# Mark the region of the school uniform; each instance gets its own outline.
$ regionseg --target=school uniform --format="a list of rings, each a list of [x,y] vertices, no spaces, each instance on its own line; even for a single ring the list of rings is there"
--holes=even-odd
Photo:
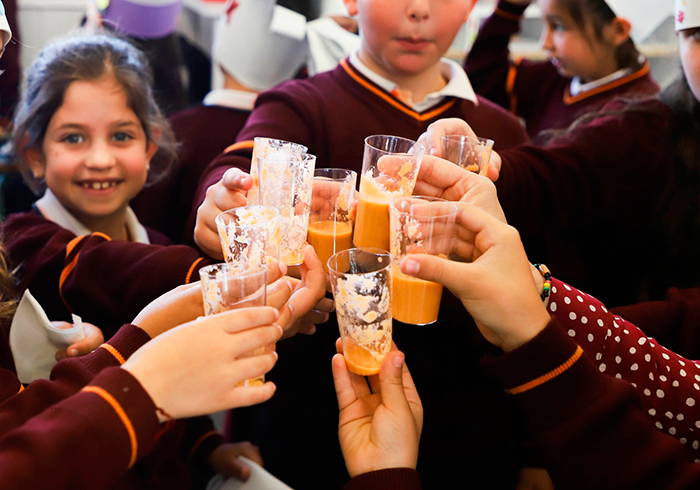
[[[577,78],[563,78],[549,61],[537,62],[524,59],[510,59],[509,43],[511,37],[519,32],[519,25],[527,5],[515,5],[504,0],[500,0],[494,13],[484,22],[465,62],[465,67],[476,92],[510,111],[525,120],[528,133],[532,139],[542,131],[549,129],[565,129],[578,118],[587,113],[600,111],[606,103],[616,98],[643,99],[655,96],[661,88],[650,75],[648,60],[644,61],[642,67],[636,70],[621,70],[601,80],[584,84]]]
[[[130,321],[152,300],[175,287],[198,279],[198,269],[213,262],[201,257],[197,250],[184,246],[165,246],[168,241],[165,236],[140,225],[133,212],[129,211],[128,230],[134,242],[113,240],[105,234],[88,230],[69,213],[48,189],[43,198],[36,202],[33,212],[13,214],[2,224],[8,259],[12,267],[18,267],[19,293],[28,288],[52,320],[71,321],[71,313],[79,314],[84,320],[99,326],[108,340],[121,325]]]
[[[402,99],[396,84],[373,73],[353,55],[333,70],[305,80],[288,81],[258,96],[256,106],[234,145],[211,163],[200,181],[199,201],[203,200],[207,187],[219,181],[226,169],[236,166],[248,172],[254,136],[265,136],[304,144],[317,158],[316,168],[339,167],[361,172],[364,137],[374,134],[389,134],[417,139],[432,122],[444,117],[459,117],[469,122],[478,134],[494,138],[499,148],[508,148],[525,141],[527,137],[520,123],[503,109],[475,95],[461,67],[453,62],[443,62],[443,74],[449,82],[440,93],[429,95],[424,103],[413,105]],[[394,335],[397,345],[405,352],[428,415],[422,437],[418,471],[426,488],[447,488],[467,472],[476,488],[505,488],[513,483],[517,471],[513,446],[513,426],[506,397],[501,388],[480,375],[476,361],[488,347],[459,301],[445,291],[439,322],[429,328],[451,333],[448,342],[443,335],[427,335],[425,328],[396,324]],[[259,446],[267,469],[294,488],[340,488],[348,478],[337,438],[337,405],[329,368],[339,330],[334,316],[311,336],[298,335],[277,344],[279,361],[267,377],[278,387],[272,400],[260,406],[236,411],[233,415],[233,440],[250,440]]]
[[[144,225],[155,228],[168,236],[173,243],[194,245],[193,234],[197,208],[193,204],[199,178],[208,164],[234,142],[238,133],[243,127],[253,107],[256,94],[232,89],[220,89],[208,93],[202,104],[171,115],[169,119],[176,139],[181,145],[178,152],[178,160],[173,169],[159,182],[151,186],[147,186],[132,200],[131,205],[139,219]]]
[[[0,463],[3,469],[0,475],[0,485],[4,488],[79,488],[188,489],[191,481],[189,465],[203,465],[207,456],[223,441],[218,434],[201,431],[209,421],[206,417],[178,421],[169,429],[158,422],[155,405],[138,381],[119,366],[150,338],[146,332],[133,325],[125,325],[105,344],[86,356],[61,361],[52,371],[51,380],[38,380],[23,388],[16,379],[7,385],[15,389],[13,393],[3,386],[0,411]],[[12,375],[9,371],[0,369],[0,379],[12,381]]]

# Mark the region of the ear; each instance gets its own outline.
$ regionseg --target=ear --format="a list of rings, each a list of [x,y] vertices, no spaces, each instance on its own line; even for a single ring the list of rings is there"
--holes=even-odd
[[[358,0],[344,0],[347,9],[350,16],[354,16],[358,14],[357,1]]]
[[[631,24],[627,19],[616,17],[606,28],[607,38],[615,47],[619,46],[625,42],[630,38],[630,33],[632,28]]]
[[[43,153],[39,148],[25,148],[20,151],[24,160],[28,165],[35,179],[42,179],[45,175],[45,161]]]
[[[162,136],[162,132],[160,128],[154,127],[152,130],[152,139],[148,139],[146,151],[148,161],[150,161],[158,150],[158,143]]]

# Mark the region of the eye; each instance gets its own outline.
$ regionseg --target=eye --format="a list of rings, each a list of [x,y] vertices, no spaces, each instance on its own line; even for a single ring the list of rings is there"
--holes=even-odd
[[[128,133],[124,132],[119,132],[114,134],[112,138],[114,141],[121,142],[126,142],[130,140],[134,139],[133,136]]]
[[[69,144],[78,144],[84,142],[85,140],[81,134],[76,133],[72,133],[65,136],[61,139],[61,141]]]

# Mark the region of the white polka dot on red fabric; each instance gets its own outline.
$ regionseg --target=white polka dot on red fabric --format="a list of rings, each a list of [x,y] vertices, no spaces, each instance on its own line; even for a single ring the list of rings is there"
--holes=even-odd
[[[696,440],[697,441],[693,441],[692,445],[693,449],[697,450],[698,448],[699,446],[700,448],[700,443]]]
[[[690,407],[696,406],[695,405],[695,399],[689,397],[686,401],[686,405]]]
[[[650,362],[651,360],[651,356],[650,354],[646,354],[644,357],[644,358],[646,362]]]
[[[681,413],[679,413],[676,417],[678,421],[680,421],[684,420],[684,415]]]
[[[678,360],[678,361],[681,366],[685,366],[685,364],[682,360]]]
[[[664,375],[660,375],[659,378],[662,382],[666,382],[667,381],[667,377]]]
[[[697,457],[694,461],[694,463],[700,463],[700,459],[697,459]]]
[[[622,375],[619,373],[618,372],[615,376],[616,379],[622,379]]]
[[[604,323],[602,319],[598,319],[598,321],[597,322],[600,327],[603,327],[604,325]]]
[[[596,310],[596,307],[593,305],[589,305],[589,309],[593,312],[597,311]]]
[[[698,428],[700,428],[700,420],[695,422],[695,426]]]
[[[564,286],[567,291],[571,291],[572,290],[571,287],[567,286],[569,285],[564,284]]]
[[[637,388],[637,384],[635,383],[631,383],[631,385],[635,388]]]
[[[618,364],[620,364],[622,360],[623,359],[619,356],[616,356],[615,358],[615,362]]]
[[[638,369],[639,367],[637,363],[634,363],[634,365],[633,363],[631,367],[630,365],[630,370],[633,371],[639,370]]]
[[[606,313],[608,313],[608,310],[603,306],[601,306],[601,309]]]
[[[583,297],[579,296],[577,296],[577,300],[582,303],[583,303],[584,300]]]
[[[636,349],[635,347],[631,347],[629,350],[630,354],[634,354],[636,353]]]
[[[623,333],[625,334],[629,334],[629,331],[627,329],[623,329]]]
[[[654,375],[651,371],[649,374],[649,377],[652,382],[654,379]]]
[[[557,310],[557,306],[556,302],[551,302],[550,305],[550,309],[553,313],[554,312]]]
[[[612,336],[612,332],[609,328],[607,331],[607,337],[608,337]]]
[[[646,396],[650,396],[651,395],[651,391],[649,389],[645,389],[643,392]]]
[[[551,289],[554,294],[558,293],[557,292],[557,290],[556,286],[552,286]]]
[[[683,369],[682,369],[678,372],[682,375],[680,376],[686,377],[687,374],[685,370]]]
[[[587,338],[589,342],[593,342],[594,341],[594,337],[593,334],[588,334]]]
[[[606,368],[606,366],[603,362],[599,367],[599,371],[601,372],[605,372]]]
[[[656,410],[654,408],[650,408],[648,412],[650,414],[648,415],[655,416],[656,414]]]
[[[676,429],[674,427],[670,427],[668,431],[670,435],[675,435],[676,433]]]
[[[567,305],[571,303],[570,297],[566,296],[564,298],[564,301]]]
[[[621,340],[622,339],[618,336],[616,336],[614,340],[619,343]]]
[[[666,360],[670,360],[670,358],[666,353],[662,353],[662,357]]]
[[[640,339],[639,337],[638,343],[639,345],[643,345],[645,344],[647,340],[646,337],[641,337]]]
[[[576,320],[577,316],[575,312],[574,313],[573,311],[569,313],[569,318],[572,320]]]
[[[571,330],[567,330],[569,331],[567,332],[570,337],[574,337],[576,335],[576,331],[572,329],[569,329]]]
[[[581,320],[580,318],[582,324],[587,324],[588,322],[588,321],[587,317],[583,316],[582,315]]]
[[[653,348],[655,347],[655,344],[651,342],[650,343],[650,347]]]
[[[598,361],[602,359],[602,353],[597,353],[595,359],[596,357],[597,362]]]
[[[655,424],[657,428],[661,430],[663,429],[663,425],[659,422],[657,421]]]
[[[700,391],[700,385],[699,385],[696,383],[693,384],[694,389]]]
[[[671,419],[673,418],[673,414],[669,411],[668,411],[664,414],[667,418]]]
[[[615,321],[613,321],[613,324],[615,328],[619,328],[619,324]]]
[[[679,382],[676,380],[674,380],[672,384],[673,387],[677,387],[679,386]]]
[[[697,380],[695,381],[700,381],[700,375],[696,374],[695,376],[694,374],[694,378]]]
[[[687,439],[683,437],[684,438],[679,439],[679,440],[682,444],[686,444],[687,443]]]
[[[657,389],[656,394],[658,398],[663,398],[665,395],[664,391],[660,389]]]

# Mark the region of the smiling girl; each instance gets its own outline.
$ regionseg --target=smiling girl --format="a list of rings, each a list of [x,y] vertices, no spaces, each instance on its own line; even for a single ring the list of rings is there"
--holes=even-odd
[[[545,24],[539,43],[546,53],[547,61],[511,60],[508,46],[511,37],[519,32],[519,25],[525,10],[532,0],[500,0],[493,15],[485,21],[466,60],[465,67],[476,92],[523,118],[531,139],[547,129],[564,129],[585,113],[598,111],[609,101],[618,97],[637,99],[650,97],[658,93],[659,87],[649,73],[649,62],[638,51],[630,34],[640,40],[656,26],[641,19],[634,19],[634,26],[628,19],[633,19],[637,10],[648,18],[663,17],[670,9],[665,2],[644,1],[642,7],[622,0],[536,0]]]

